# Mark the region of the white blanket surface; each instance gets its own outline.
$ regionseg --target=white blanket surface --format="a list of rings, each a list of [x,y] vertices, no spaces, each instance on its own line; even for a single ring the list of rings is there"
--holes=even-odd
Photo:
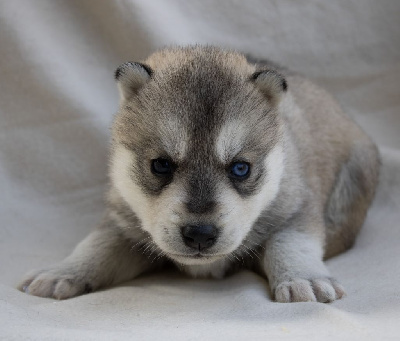
[[[70,340],[250,340],[293,339],[322,340],[400,338],[400,9],[400,0],[311,0],[305,1],[277,0],[192,0],[70,1],[64,0],[0,1],[0,324],[0,339],[33,340],[61,339]],[[377,141],[382,154],[383,164],[379,190],[367,220],[353,249],[327,262],[330,271],[347,289],[348,297],[330,304],[310,303],[281,304],[272,302],[266,281],[253,273],[244,271],[222,280],[192,280],[176,272],[151,274],[117,287],[64,301],[34,297],[20,292],[14,287],[27,270],[48,266],[62,260],[100,221],[104,207],[103,196],[107,179],[107,155],[110,123],[118,105],[117,91],[113,79],[113,71],[121,62],[142,59],[157,48],[168,44],[206,43],[233,48],[271,59],[311,78],[332,92],[344,108]]]

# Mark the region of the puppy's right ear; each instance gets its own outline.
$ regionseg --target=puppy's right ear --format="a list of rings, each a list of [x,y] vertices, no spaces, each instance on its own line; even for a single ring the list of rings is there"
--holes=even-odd
[[[115,78],[117,82],[119,90],[121,100],[127,100],[135,94],[143,85],[149,81],[154,71],[148,66],[142,63],[134,62],[126,62],[117,68],[115,72]]]

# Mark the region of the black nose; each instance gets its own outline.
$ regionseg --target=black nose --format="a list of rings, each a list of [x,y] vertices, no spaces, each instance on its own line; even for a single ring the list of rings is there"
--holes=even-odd
[[[217,230],[215,226],[209,225],[190,225],[182,228],[182,234],[184,241],[186,245],[195,249],[199,250],[199,251],[212,246],[215,242],[217,238]]]

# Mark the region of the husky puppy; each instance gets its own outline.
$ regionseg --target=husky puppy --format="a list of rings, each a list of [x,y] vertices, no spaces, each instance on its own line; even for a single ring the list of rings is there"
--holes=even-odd
[[[171,263],[191,276],[219,278],[242,267],[253,269],[267,278],[274,298],[279,302],[300,302],[307,301],[330,302],[340,298],[345,294],[343,287],[331,277],[322,260],[351,248],[373,198],[378,179],[379,159],[377,148],[368,136],[344,113],[330,95],[307,79],[267,63],[254,63],[241,54],[207,46],[190,46],[182,48],[175,47],[158,51],[141,63],[129,62],[120,66],[115,73],[120,95],[120,108],[113,122],[108,207],[103,223],[76,247],[72,254],[58,265],[28,274],[19,286],[20,290],[38,296],[65,299],[135,278],[143,273]]]

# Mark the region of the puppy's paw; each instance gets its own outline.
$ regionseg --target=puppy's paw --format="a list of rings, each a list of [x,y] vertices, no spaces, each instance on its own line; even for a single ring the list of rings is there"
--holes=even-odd
[[[37,296],[53,298],[61,300],[91,292],[94,288],[93,283],[85,279],[84,274],[74,271],[70,268],[60,266],[62,267],[45,270],[35,271],[28,273],[18,286],[18,289],[26,293]]]
[[[316,302],[314,301],[325,303],[330,302],[342,298],[345,294],[344,288],[335,279],[327,277],[317,278],[312,279],[294,278],[288,281],[281,282],[275,289],[275,298],[277,302],[287,303],[290,302]]]

